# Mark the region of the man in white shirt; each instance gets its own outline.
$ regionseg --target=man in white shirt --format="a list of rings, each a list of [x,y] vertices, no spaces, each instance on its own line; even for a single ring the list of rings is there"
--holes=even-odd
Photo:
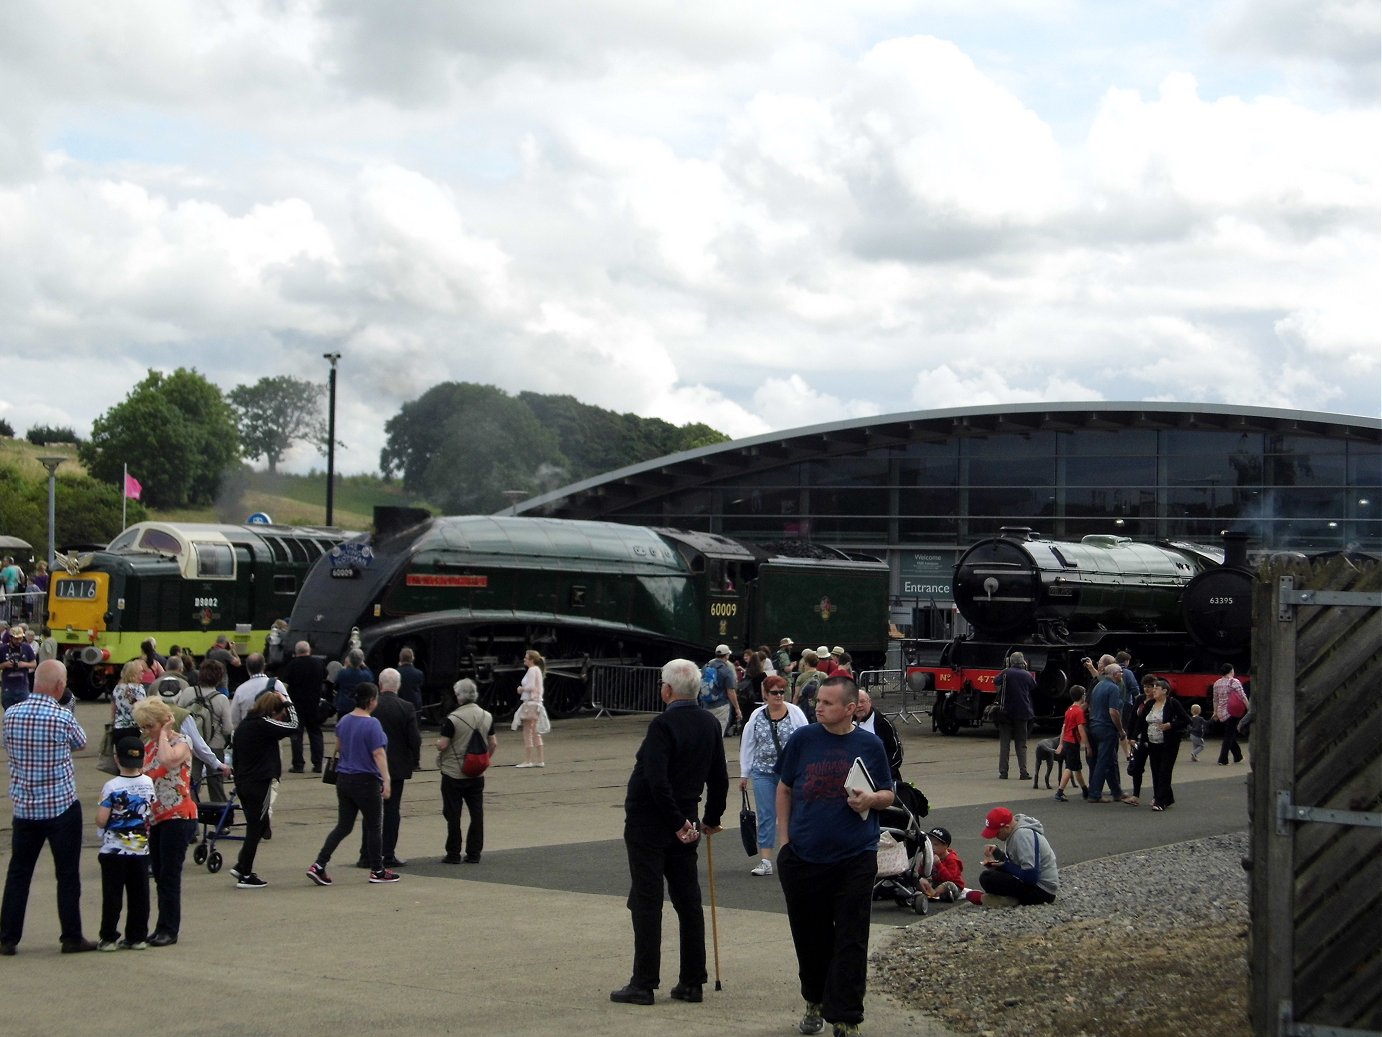
[[[272,677],[264,673],[265,660],[262,653],[253,653],[245,659],[246,670],[250,675],[236,690],[231,703],[231,721],[232,731],[246,717],[258,696],[267,690],[275,690],[286,698],[288,694],[286,686]]]

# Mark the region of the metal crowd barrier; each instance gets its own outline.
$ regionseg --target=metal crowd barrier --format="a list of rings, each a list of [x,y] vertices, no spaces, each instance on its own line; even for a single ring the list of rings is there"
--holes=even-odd
[[[934,705],[935,695],[934,691],[915,692],[908,687],[903,669],[861,670],[857,682],[860,688],[868,691],[875,703],[875,707],[886,717],[900,719],[903,723],[922,722],[922,717],[929,717]]]
[[[588,684],[591,708],[595,710],[597,718],[618,713],[660,713],[664,707],[661,698],[661,667],[643,666],[609,665],[595,663],[590,666]]]
[[[11,625],[20,622],[41,627],[46,617],[46,594],[41,590],[27,590],[0,596],[0,618]]]

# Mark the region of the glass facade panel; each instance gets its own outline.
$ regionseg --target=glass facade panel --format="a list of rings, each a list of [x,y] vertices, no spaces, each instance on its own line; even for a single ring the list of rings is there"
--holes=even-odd
[[[992,457],[1049,457],[1055,454],[1056,436],[1055,432],[1042,432],[999,434],[963,439],[963,453],[973,458]]]
[[[1085,430],[1058,433],[1056,439],[1061,455],[1067,457],[1092,457],[1104,455],[1120,456],[1155,455],[1158,448],[1157,433],[1153,430],[1145,429]]]
[[[1021,486],[1034,487],[1041,486],[1050,487],[1055,485],[1055,462],[1053,456],[1039,457],[972,458],[967,462],[970,486],[1014,487]]]
[[[1155,457],[1138,457],[1122,455],[1068,458],[1064,462],[1065,482],[1068,487],[1154,487],[1157,482],[1157,461]]]

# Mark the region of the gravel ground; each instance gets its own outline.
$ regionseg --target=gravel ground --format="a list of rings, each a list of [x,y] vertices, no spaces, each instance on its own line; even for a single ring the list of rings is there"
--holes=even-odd
[[[1247,878],[1239,863],[1249,847],[1247,833],[1199,840],[1061,868],[1061,890],[1055,904],[994,910],[960,903],[901,930],[873,955],[873,986],[941,1021],[957,1033],[996,1037],[1056,1034],[1066,1037],[1204,1037],[1250,1037],[1247,1015]]]

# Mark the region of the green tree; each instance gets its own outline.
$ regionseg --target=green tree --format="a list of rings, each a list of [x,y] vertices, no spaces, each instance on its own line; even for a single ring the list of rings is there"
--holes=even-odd
[[[84,475],[59,475],[55,483],[55,543],[60,549],[63,545],[110,542],[121,530],[121,499],[119,487],[113,483],[103,483]],[[45,557],[47,541],[47,477],[26,478],[14,469],[0,467],[0,527],[9,535],[20,537],[34,546],[36,557]],[[138,501],[128,501],[128,522],[142,521],[148,514]]]
[[[288,376],[262,378],[252,386],[238,386],[230,391],[228,399],[236,414],[242,452],[246,458],[265,458],[270,474],[276,473],[278,464],[294,442],[303,441],[325,444],[328,428],[321,412],[325,386]]]
[[[238,460],[239,446],[233,411],[218,388],[194,370],[179,368],[169,376],[151,370],[126,398],[94,421],[91,439],[78,447],[79,457],[95,480],[118,485],[125,465],[143,486],[143,501],[158,508],[210,505],[215,500],[224,471]]]
[[[381,467],[387,476],[401,471],[406,491],[428,500],[447,513],[488,513],[506,506],[505,490],[520,490],[529,495],[563,480],[568,466],[555,434],[538,421],[526,404],[494,387],[462,383],[443,383],[406,405],[384,426],[388,438],[381,456]]]

